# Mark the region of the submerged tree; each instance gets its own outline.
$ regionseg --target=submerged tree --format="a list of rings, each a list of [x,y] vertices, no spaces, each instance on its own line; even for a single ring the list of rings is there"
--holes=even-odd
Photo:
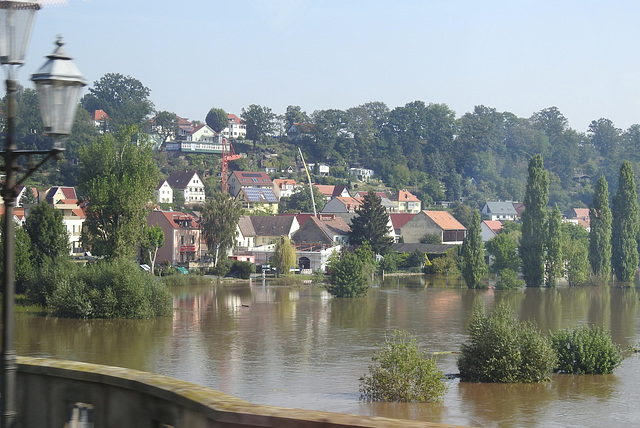
[[[290,268],[296,265],[296,251],[288,236],[281,236],[276,243],[274,251],[274,261],[278,269],[278,272],[285,275],[289,274]]]
[[[547,237],[545,245],[546,251],[545,276],[545,284],[549,287],[555,287],[557,284],[558,278],[562,276],[562,268],[563,264],[562,251],[562,243],[561,212],[556,204],[549,217],[547,231]]]
[[[611,245],[612,215],[609,205],[609,197],[608,184],[605,177],[601,176],[597,181],[592,205],[589,211],[590,224],[589,241],[589,260],[593,274],[602,277],[609,277],[611,272],[611,267],[612,249]]]
[[[636,238],[640,228],[639,209],[632,165],[629,161],[624,161],[620,168],[619,183],[618,188],[613,198],[612,217],[613,221],[612,228],[612,261],[613,269],[619,281],[628,282],[632,280],[638,267],[639,257]]]
[[[242,208],[226,193],[216,192],[206,203],[202,212],[202,232],[210,252],[214,254],[214,262],[217,267],[220,254],[233,247],[236,237],[236,229],[242,210]]]
[[[462,249],[462,274],[466,283],[469,288],[485,288],[482,282],[482,279],[486,273],[487,267],[484,258],[484,244],[482,240],[480,226],[480,213],[476,210],[473,214],[473,219],[467,231],[467,234],[463,242]]]
[[[544,263],[545,259],[544,248],[544,243],[546,235],[546,207],[548,202],[549,182],[547,173],[544,169],[542,156],[538,154],[533,156],[529,164],[529,170],[524,201],[525,209],[522,215],[522,234],[520,244],[520,254],[522,261],[522,270],[526,286],[531,287],[538,287],[543,284],[544,276]]]

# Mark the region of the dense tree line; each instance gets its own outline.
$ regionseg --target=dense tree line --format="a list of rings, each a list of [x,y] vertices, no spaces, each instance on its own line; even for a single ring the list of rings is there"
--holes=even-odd
[[[626,130],[618,129],[611,120],[604,118],[594,119],[584,133],[569,127],[567,118],[555,107],[549,107],[524,118],[481,105],[459,116],[445,104],[414,102],[392,108],[381,102],[370,102],[344,110],[328,109],[308,113],[291,104],[281,116],[266,106],[252,104],[239,113],[246,122],[250,150],[256,143],[271,144],[277,141],[284,157],[289,161],[295,156],[294,146],[300,146],[311,162],[325,162],[335,166],[335,171],[353,166],[369,167],[387,185],[393,188],[410,188],[427,204],[436,200],[458,200],[462,197],[472,208],[479,208],[488,200],[503,199],[524,200],[528,161],[537,153],[544,157],[549,177],[549,203],[558,205],[563,212],[572,207],[586,207],[591,203],[596,177],[603,176],[611,183],[617,183],[618,166],[627,159],[635,169],[640,163],[640,125],[632,125]],[[76,159],[79,147],[95,140],[97,132],[88,113],[103,108],[111,118],[108,128],[116,130],[122,125],[137,125],[139,129],[157,133],[159,143],[166,142],[167,132],[177,124],[169,119],[172,112],[155,112],[150,89],[133,77],[109,72],[94,83],[83,98],[73,134],[68,141],[66,159]],[[40,148],[49,143],[43,135],[34,90],[21,88],[18,94],[17,134],[22,148]],[[47,184],[76,185],[76,162],[62,162],[33,178]],[[168,169],[191,167],[199,168],[204,172],[217,167],[218,161],[175,164],[170,160],[159,159],[160,166]],[[305,130],[292,141],[285,138],[286,131],[295,123],[305,123]],[[208,124],[214,122],[212,112],[203,112]]]

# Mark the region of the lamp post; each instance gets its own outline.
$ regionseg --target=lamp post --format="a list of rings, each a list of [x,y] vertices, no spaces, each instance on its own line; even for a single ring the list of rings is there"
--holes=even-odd
[[[7,72],[6,87],[6,128],[4,149],[0,154],[4,160],[5,181],[1,188],[0,193],[4,200],[5,214],[3,227],[4,249],[4,269],[2,327],[2,340],[0,405],[2,428],[14,428],[16,420],[16,381],[17,365],[14,345],[15,255],[15,226],[12,219],[17,197],[17,187],[49,159],[56,156],[64,150],[59,146],[60,137],[70,133],[79,99],[80,90],[87,82],[70,59],[62,49],[63,42],[58,38],[56,49],[41,68],[31,76],[36,85],[45,132],[54,138],[56,144],[49,150],[18,150],[15,137],[16,102],[15,95],[18,85],[15,75],[17,68],[23,64],[35,12],[41,8],[39,2],[31,1],[0,1],[0,62]],[[21,157],[27,157],[29,166],[23,168],[17,163]],[[41,159],[34,166],[31,161],[34,157]],[[18,180],[18,173],[22,174]]]

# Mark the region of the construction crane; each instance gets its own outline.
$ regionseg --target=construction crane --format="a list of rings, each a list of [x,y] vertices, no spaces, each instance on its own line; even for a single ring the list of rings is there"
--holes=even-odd
[[[232,145],[230,141],[227,147],[227,140],[223,136],[222,141],[222,171],[221,175],[222,191],[224,193],[228,193],[228,162],[234,160],[240,159],[242,154],[236,154]]]

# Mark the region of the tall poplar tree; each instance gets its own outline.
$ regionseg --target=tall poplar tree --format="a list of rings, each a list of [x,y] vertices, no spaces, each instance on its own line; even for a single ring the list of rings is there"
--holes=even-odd
[[[386,254],[389,250],[393,242],[393,238],[391,235],[391,229],[388,225],[389,220],[389,216],[385,209],[381,203],[381,198],[372,191],[370,191],[363,197],[363,202],[356,215],[351,222],[350,243],[358,245],[368,241],[372,249],[377,254]]]
[[[589,260],[593,274],[600,277],[608,278],[611,272],[611,265],[612,251],[611,242],[612,214],[609,205],[609,195],[608,184],[605,177],[601,176],[597,181],[592,204],[589,211],[590,224],[589,241]]]
[[[522,215],[522,234],[520,242],[520,254],[522,261],[522,271],[526,286],[531,287],[538,287],[543,284],[544,274],[546,226],[546,208],[548,201],[549,183],[547,173],[544,169],[543,160],[541,154],[535,154],[529,162],[527,183],[524,201],[525,209]]]
[[[612,211],[612,265],[618,281],[631,282],[638,267],[639,259],[636,237],[640,228],[639,209],[632,165],[629,161],[624,161],[620,168],[619,183],[618,188],[613,198]]]
[[[463,277],[469,289],[481,288],[485,288],[481,280],[487,272],[487,268],[484,256],[484,244],[481,236],[480,215],[477,210],[473,212],[472,222],[467,230],[467,234],[463,242],[462,249],[462,255],[463,259],[462,272]]]
[[[558,278],[562,276],[563,259],[562,254],[562,233],[561,222],[562,216],[560,210],[556,204],[549,217],[547,231],[547,237],[545,245],[546,249],[545,278],[545,284],[549,287],[556,287]]]

